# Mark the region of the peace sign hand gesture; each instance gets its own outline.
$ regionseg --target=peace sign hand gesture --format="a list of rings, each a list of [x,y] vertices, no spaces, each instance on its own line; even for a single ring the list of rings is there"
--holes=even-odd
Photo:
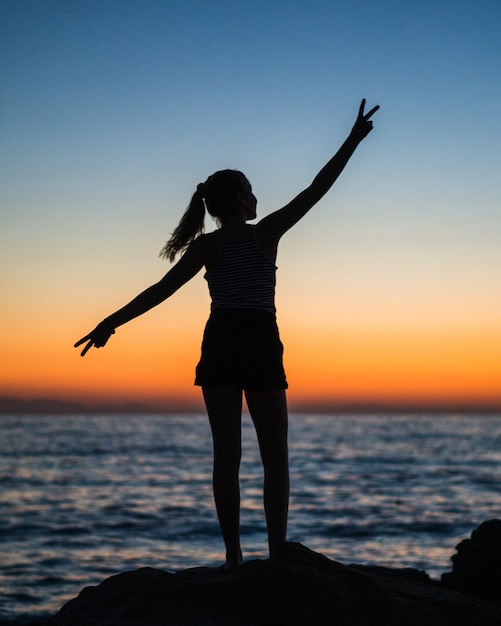
[[[366,100],[362,99],[357,118],[352,130],[351,135],[356,137],[359,141],[363,139],[370,133],[373,128],[373,123],[370,119],[373,115],[380,107],[378,105],[371,109],[368,113],[364,114],[364,110],[366,102]]]
[[[81,357],[85,355],[91,347],[99,348],[104,346],[107,342],[111,335],[115,333],[115,330],[108,325],[104,320],[90,333],[74,344],[75,349],[84,343],[86,344],[81,353]]]

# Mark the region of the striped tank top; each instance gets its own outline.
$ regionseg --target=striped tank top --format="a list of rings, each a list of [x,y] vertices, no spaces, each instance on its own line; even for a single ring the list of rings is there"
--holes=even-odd
[[[230,243],[223,241],[223,246],[221,254],[215,266],[209,271],[204,276],[208,283],[212,302],[210,308],[219,308],[230,309],[234,308],[245,309],[258,309],[267,311],[274,314],[276,310],[274,302],[276,279],[276,267],[262,252],[255,238],[255,229],[252,240],[240,243]]]

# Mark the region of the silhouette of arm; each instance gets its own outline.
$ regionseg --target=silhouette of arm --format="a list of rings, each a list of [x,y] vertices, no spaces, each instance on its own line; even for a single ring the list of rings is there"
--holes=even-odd
[[[289,229],[299,221],[327,192],[338,178],[357,147],[373,128],[371,117],[380,107],[376,106],[364,115],[365,98],[361,103],[356,121],[349,135],[338,151],[320,171],[309,186],[284,207],[266,217],[259,223],[259,227],[264,236],[269,236],[276,241]]]
[[[86,343],[80,355],[85,355],[92,346],[98,348],[104,346],[117,327],[126,323],[132,319],[141,315],[164,301],[198,273],[204,264],[204,245],[201,237],[193,241],[179,260],[165,276],[158,282],[149,287],[126,305],[105,319],[92,331],[73,345],[77,347]]]

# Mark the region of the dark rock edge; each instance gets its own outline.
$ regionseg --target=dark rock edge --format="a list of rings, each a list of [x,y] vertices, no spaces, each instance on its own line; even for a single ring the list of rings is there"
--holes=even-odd
[[[374,566],[343,565],[309,549],[299,543],[287,542],[282,548],[278,559],[270,560],[255,560],[247,562],[232,572],[203,567],[192,568],[174,573],[148,568],[122,573],[107,579],[97,586],[84,588],[78,597],[66,603],[56,615],[47,621],[47,626],[244,626],[256,625],[321,626],[325,624],[342,626],[501,626],[501,607],[485,599],[468,597],[430,578],[426,573],[413,569],[396,569]]]

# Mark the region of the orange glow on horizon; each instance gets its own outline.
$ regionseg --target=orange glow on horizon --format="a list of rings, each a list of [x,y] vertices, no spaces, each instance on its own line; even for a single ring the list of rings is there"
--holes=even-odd
[[[289,350],[302,357],[301,361],[291,359],[288,368],[289,380],[296,396],[304,402],[320,403],[338,400],[342,402],[408,402],[440,404],[457,403],[499,405],[501,397],[501,337],[494,341],[492,335],[461,337],[454,335],[406,335],[386,333],[379,334],[374,333],[361,336],[334,336],[322,341],[321,336],[291,340]]]
[[[486,333],[375,332],[335,331],[323,328],[306,331],[285,323],[281,332],[285,347],[285,363],[290,387],[288,394],[290,405],[315,406],[342,403],[408,403],[501,405],[501,334]],[[200,390],[193,385],[194,370],[199,354],[204,314],[172,317],[166,328],[164,313],[155,313],[119,330],[104,349],[92,350],[82,359],[72,347],[74,329],[66,327],[67,340],[54,348],[43,338],[32,342],[27,350],[21,350],[15,341],[7,340],[4,350],[5,364],[0,395],[25,398],[58,398],[85,402],[142,403],[160,408],[171,405],[203,408]]]

